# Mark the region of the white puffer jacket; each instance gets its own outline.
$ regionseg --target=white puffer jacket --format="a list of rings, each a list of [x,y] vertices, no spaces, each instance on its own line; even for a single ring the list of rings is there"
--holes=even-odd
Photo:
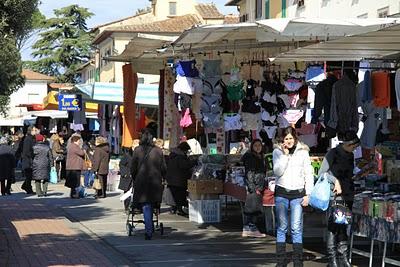
[[[285,155],[280,146],[276,145],[273,152],[273,167],[274,173],[277,178],[276,185],[284,188],[290,190],[297,190],[305,188],[306,194],[309,195],[313,189],[314,183],[313,169],[311,163],[308,146],[300,142],[298,142],[295,150],[293,154]]]

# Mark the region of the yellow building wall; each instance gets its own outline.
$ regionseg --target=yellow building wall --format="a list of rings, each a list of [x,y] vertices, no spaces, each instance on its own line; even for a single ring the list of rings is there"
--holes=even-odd
[[[281,18],[282,16],[282,0],[270,0],[270,18]]]
[[[155,13],[154,15],[156,16],[157,20],[162,20],[167,19],[170,17],[169,10],[169,3],[171,2],[175,2],[176,4],[176,16],[180,16],[188,14],[197,14],[197,12],[195,8],[196,2],[197,1],[191,0],[157,0],[157,2],[155,8]]]

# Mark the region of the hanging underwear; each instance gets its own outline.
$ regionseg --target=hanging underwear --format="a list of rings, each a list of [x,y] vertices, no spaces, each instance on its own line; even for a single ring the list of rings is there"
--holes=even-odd
[[[225,87],[226,86],[220,77],[216,77],[218,78],[208,78],[207,80],[203,80],[203,94],[206,95],[210,95],[215,94],[219,95],[223,93],[223,87]]]
[[[246,92],[246,97],[253,97],[257,94],[255,94],[255,90],[257,83],[255,80],[249,80],[247,81]]]
[[[282,100],[284,103],[286,109],[290,108],[290,103],[288,95],[284,94],[281,94],[277,96],[277,98]]]
[[[265,91],[262,97],[262,98],[265,102],[274,103],[272,104],[277,104],[277,98],[276,94],[267,92],[268,91]]]
[[[192,109],[192,96],[184,93],[181,93],[179,96],[180,110],[182,111],[188,109]]]
[[[230,72],[230,81],[236,81],[240,80],[240,68],[238,67],[233,67]]]
[[[292,91],[297,91],[303,86],[303,82],[301,80],[295,79],[289,79],[285,81],[284,80],[284,85],[287,90],[287,91],[294,92]]]
[[[196,61],[195,60],[191,60],[189,61],[179,61],[176,65],[176,71],[179,76],[190,77],[197,77],[199,76],[199,72],[195,66],[196,65]]]
[[[242,101],[242,112],[253,113],[253,114],[260,113],[260,105],[255,99],[251,99],[245,98]]]
[[[267,134],[269,139],[274,139],[276,135],[276,132],[278,127],[276,126],[264,126],[263,128],[264,130]]]
[[[322,66],[316,65],[315,66],[311,66],[307,67],[306,74],[306,82],[320,82],[324,80],[325,78],[325,74],[324,69]]]
[[[204,128],[208,128],[217,129],[221,128],[223,123],[221,113],[202,113],[203,117],[203,124]]]
[[[209,96],[205,96],[201,97],[202,101],[200,108],[201,112],[204,113],[220,113],[222,110],[221,105],[220,107],[221,101],[221,97],[218,95],[213,95]]]
[[[222,75],[221,70],[221,60],[203,60],[203,66],[202,73],[203,77],[207,78],[214,77],[219,77]]]
[[[292,94],[288,94],[289,104],[291,108],[296,108],[299,100],[299,95],[298,93],[294,93]]]
[[[180,126],[183,128],[185,128],[191,125],[192,124],[192,120],[190,114],[190,110],[188,107],[185,112],[183,117],[181,118],[180,122]]]
[[[269,103],[271,102],[261,101],[261,107],[269,113],[271,114],[275,114],[278,110],[278,106],[277,104]]]
[[[305,78],[305,73],[303,71],[293,70],[295,71],[290,70],[288,75],[289,77],[297,79],[301,79]]]
[[[243,112],[241,113],[242,123],[242,128],[244,131],[248,131],[260,129],[259,128],[261,124],[260,115],[261,114],[257,113],[259,114]]]
[[[276,120],[277,116],[275,115],[269,115],[271,114],[266,111],[263,111],[261,114],[261,119],[264,121],[269,121],[273,123]]]
[[[233,101],[238,101],[242,99],[243,99],[244,95],[243,87],[244,83],[243,81],[237,81],[239,82],[231,83],[227,86],[227,94],[228,100]]]
[[[277,123],[278,121],[279,128],[286,128],[290,126],[290,124],[287,120],[283,115],[284,114],[279,114],[277,118]]]
[[[282,115],[290,124],[296,124],[304,115],[304,110],[294,109],[288,109],[290,110],[286,110]]]
[[[225,131],[238,130],[242,129],[242,127],[241,116],[238,114],[224,114],[224,127]]]

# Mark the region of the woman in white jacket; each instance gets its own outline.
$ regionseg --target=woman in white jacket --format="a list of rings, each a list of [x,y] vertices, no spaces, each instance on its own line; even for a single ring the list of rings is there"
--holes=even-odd
[[[308,146],[298,141],[297,135],[294,128],[288,127],[283,130],[278,142],[273,152],[273,165],[274,173],[277,178],[275,192],[275,201],[277,216],[277,240],[276,247],[278,266],[286,266],[287,262],[285,257],[286,249],[286,236],[288,228],[288,214],[289,206],[291,216],[290,221],[293,246],[293,261],[295,267],[303,266],[303,245],[302,247],[303,224],[302,207],[308,206],[309,196],[312,190],[314,184],[313,171],[310,159]]]

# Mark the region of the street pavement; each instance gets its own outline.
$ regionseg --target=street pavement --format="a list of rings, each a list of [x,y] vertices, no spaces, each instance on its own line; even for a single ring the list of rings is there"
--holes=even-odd
[[[239,205],[230,202],[227,209],[222,210],[222,223],[216,224],[200,225],[189,221],[185,217],[169,214],[168,209],[163,206],[160,221],[164,224],[165,232],[163,236],[156,231],[151,241],[144,239],[143,225],[139,225],[133,236],[127,236],[126,227],[126,216],[123,211],[123,206],[119,199],[120,193],[110,192],[106,199],[94,199],[91,195],[83,199],[70,199],[68,190],[61,184],[49,185],[49,196],[45,198],[24,194],[20,189],[21,182],[17,182],[13,187],[13,194],[9,196],[0,196],[0,266],[143,266],[147,267],[170,266],[275,266],[275,240],[273,236],[259,239],[241,237],[241,221]],[[305,266],[326,266],[324,255],[322,216],[311,216],[305,215]],[[353,262],[359,266],[366,266],[366,261],[359,257],[355,257]],[[292,249],[288,244],[288,252]],[[260,221],[260,228],[264,224]]]

